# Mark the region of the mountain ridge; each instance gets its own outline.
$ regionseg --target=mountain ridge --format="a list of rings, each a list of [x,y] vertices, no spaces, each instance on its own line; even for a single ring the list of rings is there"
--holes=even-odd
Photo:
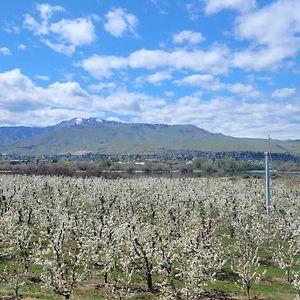
[[[30,127],[22,126],[0,127],[0,153],[11,153],[31,155],[88,152],[110,154],[133,153],[131,154],[146,153],[154,153],[173,150],[220,151],[249,151],[258,152],[265,151],[268,145],[267,140],[256,138],[239,138],[225,135],[221,133],[214,133],[190,124],[177,125],[159,124],[135,123],[124,123],[116,121],[103,120],[96,118],[73,118],[48,127]],[[296,140],[272,140],[272,151],[278,153],[284,153],[286,152],[300,155],[300,143]]]

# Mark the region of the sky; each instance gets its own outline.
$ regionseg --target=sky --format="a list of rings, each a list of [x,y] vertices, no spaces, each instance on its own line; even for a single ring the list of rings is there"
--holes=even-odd
[[[210,131],[240,137],[266,137],[269,133],[272,138],[287,139],[300,139],[300,0],[101,0],[85,0],[29,1],[11,0],[0,2],[0,126],[48,126],[68,119],[94,117],[125,122],[180,124],[192,124]]]

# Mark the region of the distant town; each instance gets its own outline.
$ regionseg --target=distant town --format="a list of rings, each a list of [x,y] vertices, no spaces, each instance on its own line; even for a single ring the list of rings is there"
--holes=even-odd
[[[107,174],[132,174],[136,173],[147,174],[169,174],[175,172],[179,174],[191,174],[195,173],[210,174],[214,174],[220,176],[239,173],[256,171],[259,172],[264,169],[264,153],[247,151],[229,152],[193,151],[169,151],[160,153],[130,154],[114,154],[88,153],[80,155],[68,153],[57,155],[48,155],[32,156],[13,154],[2,154],[0,161],[0,172],[33,175],[46,175],[50,174],[54,175],[107,176]],[[285,153],[274,153],[272,156],[272,166],[276,171],[289,172],[296,172],[300,171],[300,157]]]

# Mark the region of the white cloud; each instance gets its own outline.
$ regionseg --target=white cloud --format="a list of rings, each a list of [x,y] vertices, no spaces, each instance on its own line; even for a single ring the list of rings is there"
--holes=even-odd
[[[249,84],[235,83],[233,84],[225,84],[225,89],[226,89],[232,93],[244,98],[257,98],[260,96],[260,92],[256,90],[253,86]]]
[[[300,2],[292,0],[279,0],[254,11],[239,17],[236,22],[235,34],[239,39],[247,40],[251,42],[250,48],[235,54],[234,61],[234,65],[240,68],[245,69],[261,70],[266,69],[273,69],[279,66],[284,59],[295,56],[300,49],[300,39],[299,35],[300,31]]]
[[[275,48],[269,48],[254,50],[247,50],[235,53],[233,61],[233,65],[243,70],[254,70],[256,71],[269,70],[273,71],[278,68],[279,64],[284,59],[292,54],[291,51],[282,47]]]
[[[5,32],[14,34],[18,34],[20,31],[19,25],[18,27],[14,22],[10,21],[11,22],[5,22],[2,28]]]
[[[60,108],[45,107],[35,110],[31,110],[25,111],[21,113],[17,113],[13,111],[2,109],[0,107],[0,118],[2,126],[39,126],[37,127],[43,126],[47,126],[57,124],[63,120],[67,120],[79,117],[80,118],[88,118],[92,116],[99,117],[103,116],[103,113],[99,112],[95,116],[90,112],[79,110],[72,110]]]
[[[22,50],[26,50],[27,49],[26,45],[22,44],[19,44],[18,47],[18,49]]]
[[[25,28],[33,32],[34,35],[44,35],[48,34],[48,30],[49,30],[47,21],[44,20],[39,23],[31,15],[27,14],[25,14],[23,25]]]
[[[263,100],[251,102],[235,97],[222,97],[202,100],[200,93],[180,98],[174,102],[142,93],[123,91],[114,92],[106,96],[93,95],[85,91],[77,82],[54,82],[44,88],[33,83],[31,79],[17,69],[8,72],[0,73],[0,116],[1,124],[36,125],[50,125],[62,120],[76,117],[103,116],[106,111],[128,116],[133,121],[156,123],[181,124],[190,123],[213,132],[221,132],[229,135],[255,137],[266,137],[268,133],[274,138],[299,138],[298,134],[300,107],[299,101],[295,99],[286,103]],[[231,85],[239,93],[247,89],[247,85],[239,86]],[[171,92],[167,96],[174,97]]]
[[[70,45],[68,46],[62,43],[53,43],[47,39],[43,40],[41,40],[43,43],[53,50],[59,53],[66,54],[64,55],[70,56],[74,53],[76,49],[74,45]]]
[[[1,124],[12,124],[16,121],[19,125],[24,124],[46,125],[53,124],[54,120],[61,120],[65,118],[76,117],[103,116],[103,112],[107,111],[111,111],[118,114],[127,114],[136,116],[145,111],[160,107],[166,104],[164,99],[149,96],[142,93],[129,92],[125,90],[117,91],[105,96],[90,94],[86,91],[76,82],[55,82],[50,84],[46,87],[42,87],[34,84],[30,78],[22,73],[18,68],[4,73],[0,73],[0,114]],[[50,116],[47,120],[41,119],[46,116]],[[113,84],[108,85],[113,87]]]
[[[60,6],[52,6],[46,3],[42,4],[37,4],[36,8],[39,13],[39,16],[41,20],[41,22],[36,21],[36,19],[29,14],[25,14],[24,21],[23,23],[24,27],[31,31],[36,35],[44,35],[48,34],[49,30],[49,21],[53,14],[53,13],[57,12],[64,11],[64,8]]]
[[[252,10],[256,7],[256,0],[205,0],[206,2],[205,13],[208,15],[217,13],[221,11],[221,10],[230,9],[237,10],[241,12],[246,12]]]
[[[90,73],[96,78],[108,77],[112,75],[112,71],[115,70],[123,69],[127,67],[127,63],[126,59],[122,57],[112,56],[104,56],[94,55],[89,58],[84,60],[77,64],[75,65],[82,67],[82,68]]]
[[[30,78],[25,75],[24,76],[18,68],[4,73],[0,73],[0,108],[14,111],[25,112],[29,110],[34,110],[53,106],[57,108],[72,109],[87,109],[92,106],[92,97],[80,87],[79,83],[73,82],[68,82],[62,83],[56,82],[51,84],[45,88],[35,85]]]
[[[276,89],[272,94],[272,97],[277,98],[287,98],[293,96],[295,94],[296,90],[295,88],[284,88],[280,89]]]
[[[63,83],[57,82],[49,85],[44,91],[44,93],[47,97],[51,103],[64,107],[81,108],[92,106],[92,99],[88,93],[84,90],[81,87],[78,82],[65,82]]]
[[[101,99],[101,101],[99,101],[99,105],[105,110],[109,111],[113,111],[119,114],[134,114],[139,113],[141,112],[141,108],[140,103],[143,98],[143,95],[133,93],[123,92],[118,92],[113,94],[112,94],[105,98],[106,99]]]
[[[105,90],[111,90],[116,88],[117,87],[116,83],[112,82],[100,82],[98,83],[89,85],[88,88],[92,91],[97,92]]]
[[[128,68],[135,68],[153,69],[161,67],[170,68],[180,70],[207,71],[218,74],[227,72],[229,66],[228,49],[220,47],[215,47],[208,51],[196,50],[194,51],[178,50],[171,52],[160,50],[151,50],[143,49],[133,52],[127,57],[94,55],[78,63],[77,66],[80,66],[91,74],[96,78],[106,77],[111,76],[114,70],[120,70]]]
[[[213,73],[223,73],[227,72],[228,66],[228,61],[227,57],[228,53],[227,49],[219,47],[215,47],[208,51],[196,50],[194,51],[178,50],[171,52],[164,51],[160,50],[150,50],[142,49],[132,53],[128,58],[128,63],[131,68],[142,68],[153,69],[159,67],[171,67],[177,69],[204,70],[209,69]]]
[[[177,84],[180,85],[186,85],[193,86],[206,89],[208,90],[212,90],[214,91],[223,88],[223,84],[219,82],[220,81],[213,76],[214,75],[208,74],[196,74],[188,76],[187,76],[180,80],[173,81]]]
[[[145,82],[155,85],[160,85],[162,81],[169,80],[173,79],[172,78],[172,75],[170,71],[158,71],[147,76],[143,76],[139,77],[136,79],[136,83],[139,85],[143,84]]]
[[[173,81],[179,85],[186,85],[193,86],[208,90],[214,91],[223,90],[228,91],[243,98],[256,98],[260,96],[260,93],[253,86],[249,84],[237,83],[224,83],[210,74],[195,74],[182,78],[184,79]]]
[[[55,82],[50,84],[46,87],[42,87],[34,84],[30,78],[22,73],[18,68],[4,73],[0,73],[0,117],[5,115],[1,120],[1,124],[17,122],[19,124],[34,124],[40,117],[51,114],[60,114],[60,116],[84,117],[98,115],[103,115],[103,111],[113,111],[114,113],[123,114],[137,115],[146,110],[165,105],[165,100],[149,96],[142,93],[128,92],[127,90],[114,92],[106,96],[90,94],[86,91],[76,82]],[[42,124],[49,125],[55,119],[60,119],[53,115],[47,120],[41,120],[41,123],[37,122],[39,126]],[[109,87],[115,87],[111,83]],[[94,86],[96,89],[101,86]],[[12,119],[9,121],[8,116]]]
[[[142,93],[138,93],[125,91],[120,91],[110,95],[106,97],[98,98],[98,106],[102,109],[106,111],[112,111],[119,114],[128,114],[136,116],[148,110],[151,110],[156,108],[161,107],[166,104],[164,99],[157,98],[146,95]]]
[[[201,14],[201,9],[199,3],[199,1],[195,0],[193,1],[188,1],[185,6],[186,10],[189,15],[189,18],[193,21],[194,21],[198,20]]]
[[[0,108],[8,108],[12,110],[22,110],[22,109],[26,110],[26,106],[34,107],[39,100],[35,98],[35,89],[34,85],[30,79],[22,74],[19,69],[16,69],[8,72],[0,73]]]
[[[124,36],[124,34],[128,32],[132,34],[135,34],[136,29],[138,22],[138,20],[135,15],[129,13],[124,9],[120,8],[116,8],[116,9],[110,11],[105,15],[106,21],[104,25],[105,30],[115,37],[120,37]]]
[[[52,6],[46,3],[42,4],[37,4],[37,9],[39,12],[40,16],[42,19],[47,21],[48,20],[52,17],[53,13],[57,12],[64,11],[64,8],[60,6]]]
[[[95,28],[90,18],[78,18],[70,20],[63,19],[56,23],[52,23],[50,26],[50,31],[57,34],[62,40],[70,45],[75,46],[79,46],[89,44],[94,41],[96,37],[95,34]]]
[[[172,91],[165,91],[164,94],[166,97],[174,97],[175,95],[176,94]]]
[[[11,52],[9,48],[5,47],[1,47],[0,50],[0,54],[6,56],[11,55]]]
[[[36,75],[35,78],[42,81],[49,81],[50,77],[49,79],[49,76],[43,75]]]
[[[197,44],[204,40],[205,39],[201,33],[199,32],[194,32],[189,30],[185,30],[173,35],[173,42],[177,44],[181,44],[186,43],[193,45]]]
[[[160,71],[162,72],[157,72],[149,75],[148,77],[147,75],[146,81],[152,84],[159,84],[163,81],[172,79],[172,76],[170,72],[166,71]]]
[[[299,139],[299,133],[298,135],[300,107],[299,103],[282,104],[263,101],[259,103],[255,102],[242,101],[238,98],[215,98],[208,100],[204,100],[197,96],[191,96],[181,97],[174,103],[170,102],[162,107],[145,110],[137,117],[132,120],[138,122],[178,124],[193,124],[201,128],[214,132],[220,132],[224,134],[241,137],[257,137],[266,138],[269,133],[274,138],[286,139],[290,138]]]
[[[64,9],[59,6],[51,6],[48,4],[36,5],[40,15],[41,21],[39,22],[29,14],[25,14],[24,23],[24,27],[33,32],[33,35],[42,36],[41,41],[50,48],[55,51],[67,55],[72,55],[76,51],[76,47],[92,43],[96,38],[95,31],[95,27],[93,23],[94,16],[84,18],[68,19],[61,19],[60,21],[52,23],[50,21],[52,14],[57,11],[63,11]]]

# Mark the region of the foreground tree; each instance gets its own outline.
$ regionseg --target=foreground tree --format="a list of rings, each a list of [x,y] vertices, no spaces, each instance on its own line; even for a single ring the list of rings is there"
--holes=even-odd
[[[68,300],[78,285],[85,281],[90,274],[95,258],[93,255],[94,251],[94,242],[92,238],[90,222],[87,211],[79,196],[79,191],[75,192],[78,188],[70,183],[70,190],[72,190],[74,195],[61,191],[60,198],[50,199],[42,213],[46,216],[43,225],[43,230],[41,233],[39,258],[38,262],[42,264],[44,269],[42,276],[43,284],[52,289],[56,294],[64,296]],[[73,196],[76,196],[76,201],[73,200]]]

